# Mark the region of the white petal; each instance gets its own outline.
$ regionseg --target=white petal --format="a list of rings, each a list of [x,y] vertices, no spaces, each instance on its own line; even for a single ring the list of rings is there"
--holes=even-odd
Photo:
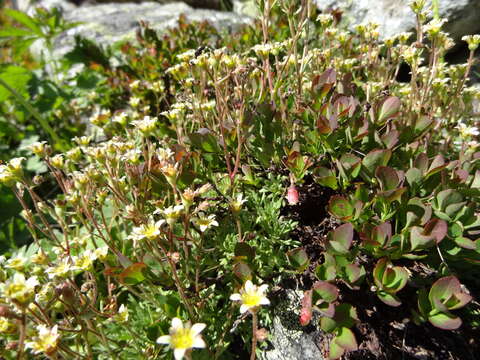
[[[244,304],[243,303],[240,307],[240,313],[242,313],[242,314],[246,312],[250,307]]]
[[[239,293],[235,293],[230,296],[230,300],[235,301],[240,301],[242,298],[240,294]]]
[[[172,319],[171,328],[175,331],[182,329],[183,329],[183,322],[178,318],[176,317]]]
[[[260,301],[260,304],[263,305],[268,305],[270,304],[270,300],[268,298],[264,297],[262,297]]]
[[[174,358],[177,360],[181,360],[183,357],[187,349],[183,348],[177,348],[179,349],[174,349]]]
[[[207,324],[201,323],[196,323],[191,327],[191,331],[193,334],[193,336],[195,336],[199,334],[205,329],[206,325]]]
[[[197,348],[205,348],[206,346],[205,342],[204,341],[200,336],[196,336],[192,345],[192,347]]]
[[[155,341],[159,344],[170,344],[171,336],[169,335],[165,335],[160,337]]]
[[[265,293],[268,288],[268,285],[266,284],[262,284],[264,285],[259,286],[258,291],[263,294],[264,293]]]
[[[255,290],[255,286],[253,284],[251,280],[247,280],[244,286],[245,290],[246,293],[250,293]]]

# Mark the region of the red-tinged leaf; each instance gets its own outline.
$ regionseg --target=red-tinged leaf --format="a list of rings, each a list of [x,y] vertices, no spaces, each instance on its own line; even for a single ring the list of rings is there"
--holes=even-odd
[[[428,157],[426,153],[420,153],[415,160],[413,166],[418,169],[424,174],[427,172],[428,166]]]
[[[302,308],[300,314],[300,323],[303,327],[309,324],[312,318],[312,290],[308,290],[304,292],[304,295],[302,301]]]
[[[399,131],[395,130],[392,130],[387,132],[381,137],[382,141],[386,148],[391,149],[398,143],[399,139],[399,135],[400,135]]]
[[[333,318],[335,314],[335,307],[334,303],[320,302],[315,305],[315,310],[317,310],[322,315],[331,318]]]
[[[387,149],[378,149],[370,151],[363,159],[362,163],[365,168],[371,173],[373,174],[375,170],[378,166],[386,166],[392,154],[391,150]]]
[[[341,220],[345,221],[349,219],[353,216],[355,210],[351,202],[344,197],[339,195],[335,195],[330,198],[328,207],[329,213]]]
[[[436,238],[432,235],[424,235],[423,230],[422,228],[416,226],[412,226],[410,230],[410,236],[411,250],[414,251],[418,249],[424,249],[432,246],[435,244]]]
[[[350,285],[354,285],[355,283],[360,282],[365,275],[365,269],[355,264],[348,264],[345,268],[345,273],[347,277],[348,281]]]
[[[476,250],[477,246],[477,244],[476,242],[462,236],[459,236],[454,239],[455,242],[459,247],[470,250]]]
[[[133,285],[137,284],[141,282],[145,279],[143,272],[147,267],[148,266],[144,263],[134,263],[128,267],[120,274],[119,275],[119,281],[124,284]]]
[[[338,227],[329,233],[329,240],[335,242],[342,244],[344,248],[348,250],[351,246],[353,239],[353,226],[351,223],[347,223]]]
[[[449,164],[446,164],[444,159],[442,155],[440,155],[440,154],[436,156],[431,163],[428,169],[426,176],[430,176],[438,172],[447,166]]]
[[[324,301],[331,303],[337,299],[338,298],[339,290],[336,286],[328,282],[324,281],[318,281],[313,284],[312,289],[318,297],[319,297]]]
[[[397,115],[399,111],[401,106],[401,102],[399,98],[394,96],[390,96],[383,100],[380,105],[378,114],[377,119],[379,123],[382,123],[393,117]]]
[[[448,230],[448,225],[446,221],[436,218],[429,220],[426,224],[425,223],[423,234],[427,236],[432,236],[434,237],[437,244],[438,244],[444,239],[447,234]]]
[[[394,307],[397,307],[401,305],[401,302],[399,298],[395,295],[384,291],[381,291],[377,293],[378,298],[384,303],[387,305]]]
[[[332,128],[329,121],[325,116],[321,115],[320,115],[317,120],[317,128],[320,134],[327,134],[331,133],[333,129]]]
[[[335,69],[334,68],[330,68],[326,70],[319,76],[318,81],[318,85],[330,84],[334,84],[335,83],[337,78]]]
[[[459,169],[455,171],[455,180],[460,183],[465,183],[468,178],[469,174],[468,171],[467,171],[463,169]]]
[[[440,313],[433,316],[429,316],[428,319],[432,325],[441,329],[446,330],[455,330],[459,328],[462,324],[462,322],[460,318],[452,314],[442,313]]]
[[[430,118],[426,116],[421,116],[416,119],[414,128],[414,132],[417,136],[421,134],[430,128],[434,123],[433,119]]]
[[[383,191],[396,190],[399,185],[400,179],[396,170],[390,167],[386,166],[378,166],[375,171],[375,175],[379,182],[382,190]]]
[[[310,262],[310,261],[306,252],[303,248],[297,248],[291,250],[287,252],[287,257],[291,266],[295,268],[295,270],[300,271],[301,271],[305,270],[308,266]]]
[[[123,269],[120,267],[107,267],[103,272],[104,276],[107,276],[116,277],[121,273]]]
[[[433,299],[438,299],[441,301],[450,298],[454,293],[463,293],[460,282],[455,276],[448,276],[438,279],[432,286],[429,293],[429,300],[433,303]]]

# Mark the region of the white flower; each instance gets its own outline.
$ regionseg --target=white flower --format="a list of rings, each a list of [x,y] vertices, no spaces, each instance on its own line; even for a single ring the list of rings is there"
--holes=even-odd
[[[21,255],[17,255],[16,257],[12,258],[11,258],[5,263],[5,267],[8,268],[13,269],[18,271],[22,271],[24,269],[27,262],[27,258]]]
[[[215,216],[216,215],[212,214],[207,217],[203,213],[199,213],[199,217],[198,218],[194,218],[192,219],[193,223],[199,227],[201,232],[205,232],[206,230],[212,226],[218,226],[218,222],[215,220]]]
[[[31,348],[34,354],[44,353],[47,355],[53,354],[56,350],[58,343],[59,336],[57,324],[52,328],[48,328],[44,325],[39,325],[37,328],[38,332],[37,336],[32,339],[34,340],[25,344],[27,348]]]
[[[139,106],[141,99],[138,97],[131,97],[129,101],[129,104],[133,107],[135,108]]]
[[[129,318],[129,314],[128,309],[123,303],[119,308],[117,314],[114,315],[113,318],[114,321],[122,323],[127,322]]]
[[[151,240],[155,240],[161,233],[161,228],[165,221],[166,220],[159,220],[155,222],[152,218],[147,224],[142,224],[141,226],[133,228],[132,233],[129,238],[133,240],[135,244],[139,241],[146,239]]]
[[[159,209],[155,210],[154,214],[158,213],[162,213],[165,218],[166,222],[171,226],[173,226],[173,225],[182,214],[184,210],[184,206],[182,205],[178,205],[174,206],[171,206],[167,208],[163,209]]]
[[[107,257],[109,249],[108,246],[105,246],[95,249],[95,253],[98,259],[99,258],[101,260],[105,260],[106,256]]]
[[[45,272],[47,273],[50,279],[57,278],[55,277],[65,278],[69,277],[73,272],[74,271],[78,269],[77,267],[72,265],[69,258],[65,258],[56,266],[47,268]]]
[[[74,259],[75,266],[80,269],[86,271],[92,270],[94,261],[97,259],[97,253],[91,250],[86,250],[80,255]]]
[[[480,133],[478,129],[476,127],[468,126],[465,124],[461,122],[460,122],[456,128],[457,129],[458,129],[462,138],[466,138],[474,136],[478,136]]]
[[[155,130],[157,124],[158,118],[156,117],[144,116],[143,120],[139,120],[132,122],[133,125],[139,129],[142,133],[147,135],[151,133],[151,132]]]
[[[258,307],[262,305],[269,305],[270,303],[269,299],[265,295],[268,285],[263,285],[257,286],[253,284],[250,280],[247,280],[242,289],[240,289],[240,293],[235,293],[230,296],[230,300],[235,301],[241,301],[240,313],[245,313],[248,309],[248,311],[253,312],[257,311]]]
[[[33,276],[26,280],[24,274],[17,272],[13,275],[13,279],[6,281],[5,284],[0,284],[0,289],[3,297],[7,298],[20,304],[25,305],[33,300],[34,294],[34,289],[39,283],[37,277]]]
[[[230,202],[230,206],[233,212],[236,213],[237,213],[241,210],[242,206],[246,201],[247,200],[243,198],[243,194],[239,193],[240,194],[237,194],[236,198]]]
[[[192,327],[188,321],[185,326],[179,318],[173,318],[172,320],[171,327],[169,331],[170,335],[165,335],[158,338],[156,343],[170,345],[174,352],[174,356],[176,360],[179,360],[183,358],[187,350],[194,348],[205,348],[206,345],[200,334],[205,329],[206,325],[202,323],[196,323]]]

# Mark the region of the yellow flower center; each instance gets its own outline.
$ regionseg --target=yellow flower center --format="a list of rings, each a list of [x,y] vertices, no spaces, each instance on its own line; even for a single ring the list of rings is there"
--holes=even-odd
[[[192,347],[193,345],[194,340],[191,331],[191,329],[180,329],[175,332],[175,334],[171,335],[171,344],[174,349],[187,349]]]
[[[259,305],[260,305],[261,297],[261,296],[255,293],[245,293],[241,295],[242,299],[242,303],[250,307],[255,307]]]
[[[151,240],[155,238],[156,238],[158,229],[157,229],[155,225],[151,224],[153,225],[148,225],[144,230],[143,232],[144,236]]]

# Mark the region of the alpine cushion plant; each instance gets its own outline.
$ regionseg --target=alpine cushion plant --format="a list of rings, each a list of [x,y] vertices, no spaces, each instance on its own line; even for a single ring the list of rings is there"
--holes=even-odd
[[[145,25],[138,33],[138,44],[118,44],[117,66],[109,63],[98,48],[81,59],[89,65],[79,76],[94,75],[101,79],[96,90],[105,96],[90,96],[83,115],[91,117],[90,136],[74,138],[74,148],[56,155],[45,141],[31,144],[31,151],[48,171],[31,179],[20,157],[0,165],[0,182],[14,193],[23,208],[22,216],[31,233],[32,244],[8,254],[1,262],[0,310],[1,356],[23,358],[27,352],[53,358],[172,358],[209,359],[233,358],[239,343],[252,359],[266,347],[267,334],[258,325],[269,326],[274,305],[275,291],[286,277],[295,278],[305,295],[298,305],[301,325],[318,325],[329,341],[329,355],[332,360],[361,347],[358,327],[365,318],[360,301],[370,298],[379,312],[394,305],[421,327],[427,323],[442,329],[460,329],[461,318],[472,309],[469,274],[479,274],[479,227],[480,166],[473,101],[479,99],[479,90],[467,86],[472,57],[466,65],[450,65],[440,60],[453,43],[438,22],[423,26],[428,16],[418,0],[411,6],[419,21],[415,42],[411,33],[380,41],[375,24],[360,25],[353,31],[344,30],[336,14],[318,14],[310,2],[260,1],[261,19],[237,33],[223,36],[207,24],[195,25],[179,19],[179,27],[160,37]],[[320,228],[314,244],[294,235],[304,226]],[[397,75],[404,64],[411,68],[410,82],[398,82]],[[322,197],[312,199],[311,188],[321,189]],[[293,220],[293,212],[301,210],[310,214]],[[475,38],[467,38],[473,52]],[[56,183],[53,196],[46,190]]]

